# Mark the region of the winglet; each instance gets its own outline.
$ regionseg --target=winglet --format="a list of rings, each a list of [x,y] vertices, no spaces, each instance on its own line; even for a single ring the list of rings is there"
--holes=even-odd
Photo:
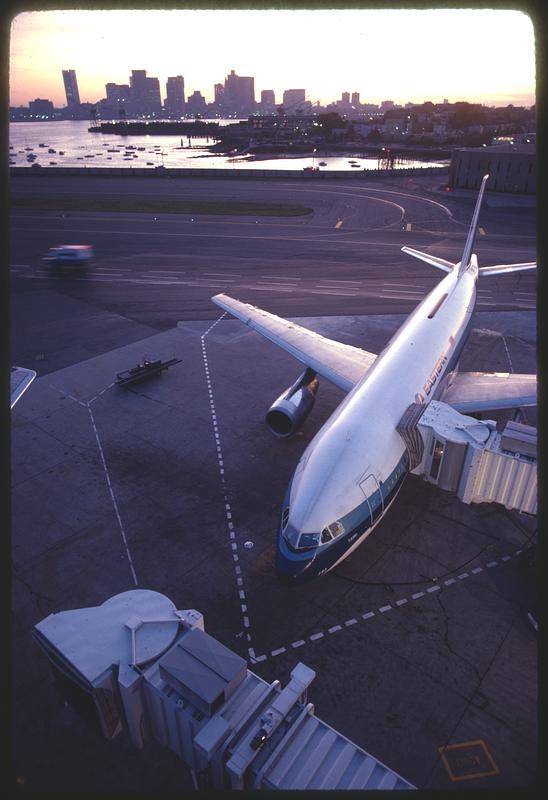
[[[487,173],[483,178],[472,219],[459,267],[459,275],[463,274],[469,266],[472,254],[477,227],[480,209],[486,185],[489,176]]]

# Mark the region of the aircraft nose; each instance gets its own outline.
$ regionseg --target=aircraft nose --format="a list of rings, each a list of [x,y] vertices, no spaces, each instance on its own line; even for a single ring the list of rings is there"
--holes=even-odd
[[[276,558],[276,572],[278,580],[283,586],[294,586],[302,583],[308,580],[314,576],[314,570],[310,568],[314,560],[314,556],[307,558],[292,558],[278,550]]]

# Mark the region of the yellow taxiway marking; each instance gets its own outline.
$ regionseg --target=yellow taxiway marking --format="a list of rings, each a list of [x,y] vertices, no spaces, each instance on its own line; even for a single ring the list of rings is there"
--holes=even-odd
[[[457,781],[495,775],[499,774],[499,770],[483,740],[477,740],[441,747],[439,751],[443,762],[451,781]]]

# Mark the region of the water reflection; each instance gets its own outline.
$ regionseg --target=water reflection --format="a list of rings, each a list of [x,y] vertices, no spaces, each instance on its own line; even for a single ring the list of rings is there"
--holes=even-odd
[[[189,139],[178,135],[155,136],[149,135],[135,135],[121,136],[88,132],[90,123],[86,121],[62,121],[58,122],[31,122],[11,123],[9,130],[10,137],[9,164],[16,166],[30,166],[34,163],[44,166],[96,167],[152,168],[162,166],[169,168],[224,168],[265,170],[276,169],[301,171],[305,169],[358,171],[377,169],[386,165],[376,157],[339,155],[335,156],[325,156],[320,149],[315,155],[294,157],[277,155],[264,156],[214,154],[207,149],[214,141],[204,138]],[[449,162],[406,160],[394,163],[394,168],[444,166]],[[217,120],[221,124],[231,124],[235,120]]]

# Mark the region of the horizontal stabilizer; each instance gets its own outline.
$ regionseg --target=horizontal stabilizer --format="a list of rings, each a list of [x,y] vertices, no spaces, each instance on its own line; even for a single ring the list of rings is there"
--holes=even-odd
[[[455,264],[442,258],[431,255],[406,246],[402,247],[402,251],[416,258],[424,261],[429,264],[438,268],[447,273],[451,272],[455,266]]]
[[[324,337],[317,333],[261,309],[234,299],[224,294],[219,294],[211,298],[214,303],[237,318],[313,370],[346,392],[350,392],[369,370],[376,358],[376,354]]]
[[[479,274],[484,276],[504,274],[508,274],[514,272],[536,269],[536,262],[525,262],[523,263],[519,263],[507,265],[499,265],[480,267],[479,270]]]
[[[537,404],[537,376],[533,374],[466,372],[456,372],[451,374],[448,382],[439,399],[450,405],[458,411],[465,414],[476,412],[533,406]]]

